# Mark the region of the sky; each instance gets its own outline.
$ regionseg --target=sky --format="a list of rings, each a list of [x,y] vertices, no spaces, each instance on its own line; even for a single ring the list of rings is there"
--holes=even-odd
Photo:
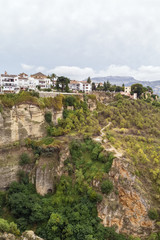
[[[32,74],[40,71],[46,74],[56,73],[59,76],[65,76],[71,79],[83,80],[88,77],[109,76],[132,76],[139,80],[160,80],[160,1],[158,0],[13,0],[0,0],[0,73],[6,72],[17,74],[21,72]]]

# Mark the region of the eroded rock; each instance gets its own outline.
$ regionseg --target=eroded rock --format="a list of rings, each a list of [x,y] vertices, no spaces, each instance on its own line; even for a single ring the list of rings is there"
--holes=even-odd
[[[114,184],[114,191],[109,196],[105,196],[101,204],[98,205],[98,209],[99,217],[103,220],[103,224],[110,227],[115,226],[118,232],[125,233],[129,235],[140,236],[145,236],[154,230],[155,226],[154,225],[154,221],[151,221],[148,216],[148,211],[150,208],[150,203],[149,196],[147,199],[146,196],[147,194],[142,185],[140,181],[137,181],[137,178],[132,174],[133,168],[130,162],[123,158],[115,158],[109,175],[111,180]]]

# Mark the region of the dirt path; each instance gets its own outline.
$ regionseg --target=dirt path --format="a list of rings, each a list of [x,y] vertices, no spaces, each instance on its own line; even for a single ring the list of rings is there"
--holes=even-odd
[[[113,146],[111,144],[106,138],[104,139],[103,140],[103,136],[104,138],[106,133],[104,133],[104,130],[110,126],[111,124],[111,123],[110,121],[107,125],[100,130],[100,136],[93,138],[94,141],[100,142],[105,149],[106,151],[113,152],[115,157],[119,158],[122,157],[123,153],[122,152],[118,150]]]

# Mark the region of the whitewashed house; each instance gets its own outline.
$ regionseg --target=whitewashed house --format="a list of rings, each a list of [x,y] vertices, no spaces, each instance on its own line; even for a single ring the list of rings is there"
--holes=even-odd
[[[80,91],[80,82],[79,81],[71,80],[69,84],[69,89],[75,92],[76,92]]]
[[[18,93],[20,89],[18,82],[18,76],[16,75],[9,75],[6,71],[5,74],[1,74],[0,78],[1,92],[6,93]]]
[[[29,80],[28,75],[24,73],[20,73],[18,76],[18,84],[20,88],[20,90],[25,90],[29,89]]]
[[[30,83],[33,89],[35,86],[39,86],[42,90],[43,89],[51,88],[51,80],[45,75],[40,72],[37,73],[32,75],[31,75],[29,79],[30,81]]]
[[[80,90],[84,91],[83,92],[88,94],[88,93],[92,92],[92,84],[91,83],[87,83],[87,81],[81,81],[82,86],[81,84],[80,86]]]
[[[69,89],[76,92],[81,91],[85,93],[90,93],[92,90],[92,85],[88,83],[85,81],[79,81],[71,80],[69,84]]]
[[[124,90],[124,92],[128,94],[132,93],[131,92],[131,86],[126,87],[125,85]]]

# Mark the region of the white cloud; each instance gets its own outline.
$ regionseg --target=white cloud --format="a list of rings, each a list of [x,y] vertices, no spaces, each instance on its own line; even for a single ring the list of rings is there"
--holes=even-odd
[[[153,66],[160,62],[160,33],[159,28],[160,16],[159,12],[160,4],[159,0],[68,0],[15,0],[0,0],[0,27],[1,31],[0,44],[0,54],[4,67],[10,71],[18,71],[19,64],[25,62],[34,66],[47,66],[54,69],[58,66],[76,66],[84,70],[85,66],[89,66],[90,70],[86,69],[84,75],[93,74],[92,69],[96,69],[96,73],[102,71],[111,73],[116,71],[118,75],[132,71],[135,75],[137,71],[142,73],[150,70],[138,69],[139,66],[151,66],[152,70],[158,72]],[[0,71],[5,68],[0,66]],[[83,71],[78,74],[83,76]],[[31,69],[24,66],[24,69]],[[125,65],[128,69],[123,69]],[[143,77],[143,74],[137,76]],[[44,71],[44,68],[39,68]]]
[[[138,80],[145,81],[149,81],[160,80],[160,66],[143,66],[145,65],[138,67],[140,68],[135,69],[128,67],[130,66],[122,65],[124,66],[110,65],[106,70],[98,72],[96,75],[99,76],[131,76]]]
[[[35,66],[25,64],[21,64],[22,69],[28,71],[32,70],[34,67]]]
[[[54,73],[58,76],[65,76],[73,80],[75,79],[77,80],[81,80],[86,78],[90,76],[91,77],[93,77],[95,74],[94,70],[91,68],[85,67],[87,68],[81,68],[74,66],[59,66],[55,68],[48,71],[48,73]]]
[[[75,66],[69,67],[71,66],[59,66],[50,70],[47,71],[48,74],[54,73],[58,76],[64,76],[68,77],[73,80],[73,79],[78,80],[83,80],[90,76],[91,77],[97,77],[116,76],[131,76],[138,80],[147,81],[160,80],[160,66],[141,66],[137,69],[133,69],[128,66],[124,65],[121,66],[117,65],[109,65],[105,70],[95,71],[94,69],[90,68],[80,68]]]
[[[43,66],[40,66],[36,68],[35,71],[38,72],[42,72],[46,70],[47,69]]]

